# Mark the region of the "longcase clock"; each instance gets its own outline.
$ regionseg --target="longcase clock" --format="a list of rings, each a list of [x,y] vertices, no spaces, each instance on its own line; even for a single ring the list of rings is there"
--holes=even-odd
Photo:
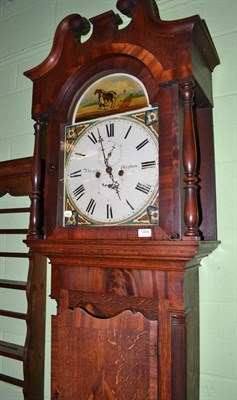
[[[217,247],[216,232],[215,181],[212,112],[212,91],[211,74],[219,59],[205,23],[198,15],[175,21],[161,21],[156,3],[151,0],[118,0],[117,9],[131,19],[125,28],[120,28],[121,18],[111,10],[88,20],[77,14],[68,16],[58,26],[50,55],[39,65],[24,74],[33,81],[32,117],[35,121],[35,145],[31,200],[31,226],[26,245],[50,258],[52,274],[51,296],[57,301],[57,315],[52,317],[52,344],[51,399],[81,400],[100,399],[199,400],[199,329],[198,268],[201,260]],[[41,140],[46,125],[45,174],[41,170]],[[89,39],[82,41],[81,37],[90,31]]]

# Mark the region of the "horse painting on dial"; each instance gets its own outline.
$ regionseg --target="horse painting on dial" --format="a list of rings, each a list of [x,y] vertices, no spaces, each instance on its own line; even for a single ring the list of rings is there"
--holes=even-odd
[[[73,123],[89,120],[93,118],[99,118],[102,116],[109,116],[114,114],[137,110],[150,106],[146,90],[141,81],[131,75],[123,73],[114,73],[98,79],[91,84],[86,91],[84,91],[82,97],[78,92],[78,99],[73,118]]]
[[[117,93],[113,91],[110,91],[108,92],[102,89],[96,89],[95,93],[93,94],[98,95],[99,108],[104,108],[108,107],[113,108],[115,107],[115,103],[116,97],[115,97]]]

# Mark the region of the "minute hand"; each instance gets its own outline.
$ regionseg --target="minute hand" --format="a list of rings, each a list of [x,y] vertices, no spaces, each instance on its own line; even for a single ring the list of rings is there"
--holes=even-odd
[[[103,146],[103,139],[100,134],[99,130],[97,127],[98,131],[98,135],[100,144],[101,144],[101,148],[104,160],[105,166],[108,167],[108,159],[105,154],[105,150]]]
[[[108,174],[113,183],[111,186],[111,188],[115,190],[120,200],[121,200],[119,193],[119,184],[116,180],[115,182],[112,172],[112,168],[113,167],[109,166],[108,159],[105,154],[105,150],[103,144],[103,139],[100,134],[99,130],[98,128],[98,133],[99,141],[101,145],[101,149],[103,154],[104,162],[104,163],[106,167],[106,171]]]

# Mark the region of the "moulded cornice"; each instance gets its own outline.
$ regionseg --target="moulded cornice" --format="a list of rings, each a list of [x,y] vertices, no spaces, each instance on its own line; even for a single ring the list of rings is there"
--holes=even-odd
[[[192,261],[187,267],[192,267],[199,264],[201,259],[213,252],[218,245],[218,242],[213,242],[203,243],[198,240],[160,241],[146,241],[145,247],[143,242],[117,240],[64,240],[60,239],[36,240],[27,240],[25,243],[36,251],[47,255],[53,265],[64,265],[62,264],[73,265],[102,266],[130,268],[135,268],[157,270],[161,269],[174,270],[184,270],[186,262]]]

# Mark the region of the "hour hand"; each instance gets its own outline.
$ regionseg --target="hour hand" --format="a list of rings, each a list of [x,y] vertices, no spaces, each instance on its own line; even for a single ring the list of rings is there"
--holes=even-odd
[[[108,154],[108,158],[110,158],[111,157],[114,150],[116,146],[116,144],[114,144],[111,149],[111,150]]]

